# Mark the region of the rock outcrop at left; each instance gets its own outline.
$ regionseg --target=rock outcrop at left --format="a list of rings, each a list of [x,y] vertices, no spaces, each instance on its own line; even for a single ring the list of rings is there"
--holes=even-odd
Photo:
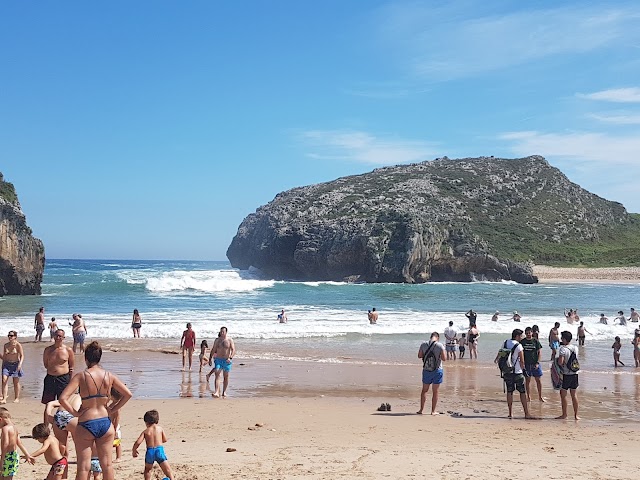
[[[4,181],[2,174],[0,174],[0,296],[9,295],[31,295],[40,294],[45,262],[44,246],[41,240],[33,237],[31,228],[27,225],[25,216],[21,209],[13,184]]]

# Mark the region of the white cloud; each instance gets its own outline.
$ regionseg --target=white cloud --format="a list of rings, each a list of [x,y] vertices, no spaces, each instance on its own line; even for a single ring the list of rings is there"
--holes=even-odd
[[[620,103],[640,103],[640,88],[619,88],[617,89],[611,89],[585,94],[577,94],[578,97],[587,99]]]
[[[640,114],[611,114],[603,115],[595,114],[591,114],[587,117],[601,122],[622,125],[640,125]]]
[[[373,165],[389,165],[424,161],[437,155],[433,144],[421,141],[401,139],[396,137],[380,137],[367,132],[344,130],[313,130],[303,132],[297,137],[306,147],[310,147],[315,150],[306,154],[310,158],[325,160],[342,160]]]
[[[640,8],[634,6],[626,8],[604,8],[586,7],[582,4],[559,8],[510,12],[496,12],[490,2],[483,7],[488,13],[478,12],[478,3],[453,2],[439,8],[431,3],[393,4],[383,9],[378,16],[381,34],[396,56],[403,56],[412,66],[414,73],[424,78],[443,80],[471,76],[531,62],[553,55],[585,53],[613,46],[628,46],[640,40]]]
[[[542,133],[535,131],[504,132],[499,138],[511,142],[511,150],[518,155],[524,156],[538,154],[548,157],[561,157],[570,158],[580,162],[596,162],[611,165],[640,167],[640,136],[634,135],[616,136],[604,133],[575,132],[571,133]]]

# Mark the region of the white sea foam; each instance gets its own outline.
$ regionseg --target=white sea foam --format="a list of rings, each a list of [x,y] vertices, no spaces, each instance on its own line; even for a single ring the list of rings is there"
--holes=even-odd
[[[450,319],[461,332],[466,332],[467,322],[462,312],[390,311],[381,310],[378,325],[370,325],[367,321],[366,312],[340,309],[322,309],[310,306],[290,306],[287,311],[289,323],[279,324],[276,319],[277,310],[266,312],[247,307],[239,307],[218,311],[189,310],[177,312],[143,312],[142,336],[157,338],[179,338],[187,321],[192,322],[199,338],[215,338],[221,326],[226,326],[234,337],[252,339],[280,339],[335,338],[354,334],[377,338],[393,335],[425,335],[433,331],[443,332]],[[537,324],[540,328],[540,338],[544,345],[549,331],[556,321],[561,322],[561,329],[577,334],[577,325],[570,325],[554,316],[532,316],[524,318],[521,323],[505,320],[492,323],[486,315],[481,315],[478,320],[478,327],[482,335],[491,334],[510,335],[513,329]],[[121,315],[83,313],[90,336],[105,338],[126,338],[131,336],[129,312]],[[634,330],[639,324],[630,323],[626,326],[598,324],[596,316],[583,316],[590,340],[609,340],[618,335],[623,338],[632,338]],[[16,329],[21,337],[31,337],[33,332],[31,316],[12,317],[2,316],[0,320],[7,330]],[[66,328],[66,318],[59,314],[59,326]]]
[[[124,270],[115,272],[115,276],[129,284],[137,284],[144,285],[149,292],[156,293],[183,292],[181,293],[204,294],[226,292],[248,292],[272,287],[276,282],[272,280],[261,280],[254,278],[252,274],[235,270],[195,270],[191,271],[181,270],[170,271],[144,270]]]

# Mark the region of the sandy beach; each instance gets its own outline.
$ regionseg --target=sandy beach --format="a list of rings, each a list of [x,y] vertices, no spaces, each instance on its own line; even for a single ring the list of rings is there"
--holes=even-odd
[[[575,268],[555,267],[540,265],[535,265],[533,268],[534,275],[538,276],[540,283],[551,283],[564,282],[568,283],[587,282],[614,283],[636,283],[640,282],[640,267],[617,267],[595,268]]]
[[[141,417],[150,408],[158,409],[169,440],[165,447],[177,479],[281,479],[304,478],[324,479],[347,478],[377,479],[434,478],[452,479],[467,478],[593,478],[635,479],[640,461],[634,452],[640,430],[636,423],[622,425],[578,423],[574,421],[504,419],[506,407],[501,397],[485,404],[483,408],[490,412],[456,417],[446,414],[434,417],[414,415],[416,404],[414,400],[394,401],[391,412],[377,413],[374,400],[323,396],[312,398],[247,398],[212,401],[208,399],[132,400],[123,410],[124,461],[115,465],[116,478],[124,480],[142,478],[143,458],[132,459],[130,448],[144,426]],[[32,425],[41,418],[41,407],[36,401],[30,401],[17,405],[9,405],[22,436],[28,434]],[[49,468],[40,457],[36,466],[21,465],[17,478],[44,478]],[[35,440],[25,438],[24,443],[30,451],[37,447]],[[156,467],[152,479],[162,479],[161,471]],[[70,469],[72,479],[75,469],[73,464]]]
[[[466,361],[447,362],[437,417],[416,415],[420,385],[420,365],[391,366],[330,364],[278,361],[257,362],[240,356],[233,371],[229,399],[213,399],[204,375],[179,371],[179,356],[160,352],[136,351],[106,351],[102,363],[132,385],[134,399],[122,409],[124,460],[116,465],[116,479],[142,479],[143,460],[131,458],[131,446],[144,427],[142,416],[148,409],[158,409],[169,440],[165,448],[177,479],[225,479],[360,478],[364,479],[425,477],[450,479],[467,478],[635,478],[640,461],[634,451],[640,430],[637,420],[640,391],[637,375],[580,375],[581,422],[555,420],[560,408],[558,394],[551,389],[545,376],[542,381],[547,403],[532,402],[531,411],[539,420],[525,421],[518,401],[514,406],[515,419],[509,421],[502,384],[494,366]],[[24,401],[13,405],[11,387],[8,407],[22,436],[29,435],[32,427],[42,419],[42,407],[38,401],[43,373],[38,366],[40,345],[26,343]],[[23,464],[17,478],[44,478],[49,468],[41,457],[35,467]],[[391,412],[375,411],[382,401],[392,404]],[[25,444],[31,452],[38,447],[35,441],[26,437]],[[152,479],[164,478],[156,467]],[[75,468],[72,464],[70,478],[74,478]],[[597,382],[610,382],[604,387]]]

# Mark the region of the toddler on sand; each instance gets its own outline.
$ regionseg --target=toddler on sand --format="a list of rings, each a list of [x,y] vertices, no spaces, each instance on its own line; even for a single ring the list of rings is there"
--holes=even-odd
[[[41,448],[32,453],[32,457],[36,457],[43,454],[47,463],[52,466],[45,480],[61,480],[68,468],[68,462],[66,457],[62,455],[60,443],[56,437],[52,435],[48,426],[43,423],[41,423],[32,428],[32,437],[43,445]]]
[[[172,471],[164,451],[162,444],[166,442],[167,438],[162,427],[158,425],[159,419],[159,414],[157,410],[151,410],[146,412],[143,418],[147,428],[142,432],[136,441],[133,446],[132,453],[133,457],[138,457],[138,449],[142,442],[146,441],[146,447],[144,477],[145,480],[150,480],[154,463],[157,462],[165,475],[169,480],[173,480]]]

